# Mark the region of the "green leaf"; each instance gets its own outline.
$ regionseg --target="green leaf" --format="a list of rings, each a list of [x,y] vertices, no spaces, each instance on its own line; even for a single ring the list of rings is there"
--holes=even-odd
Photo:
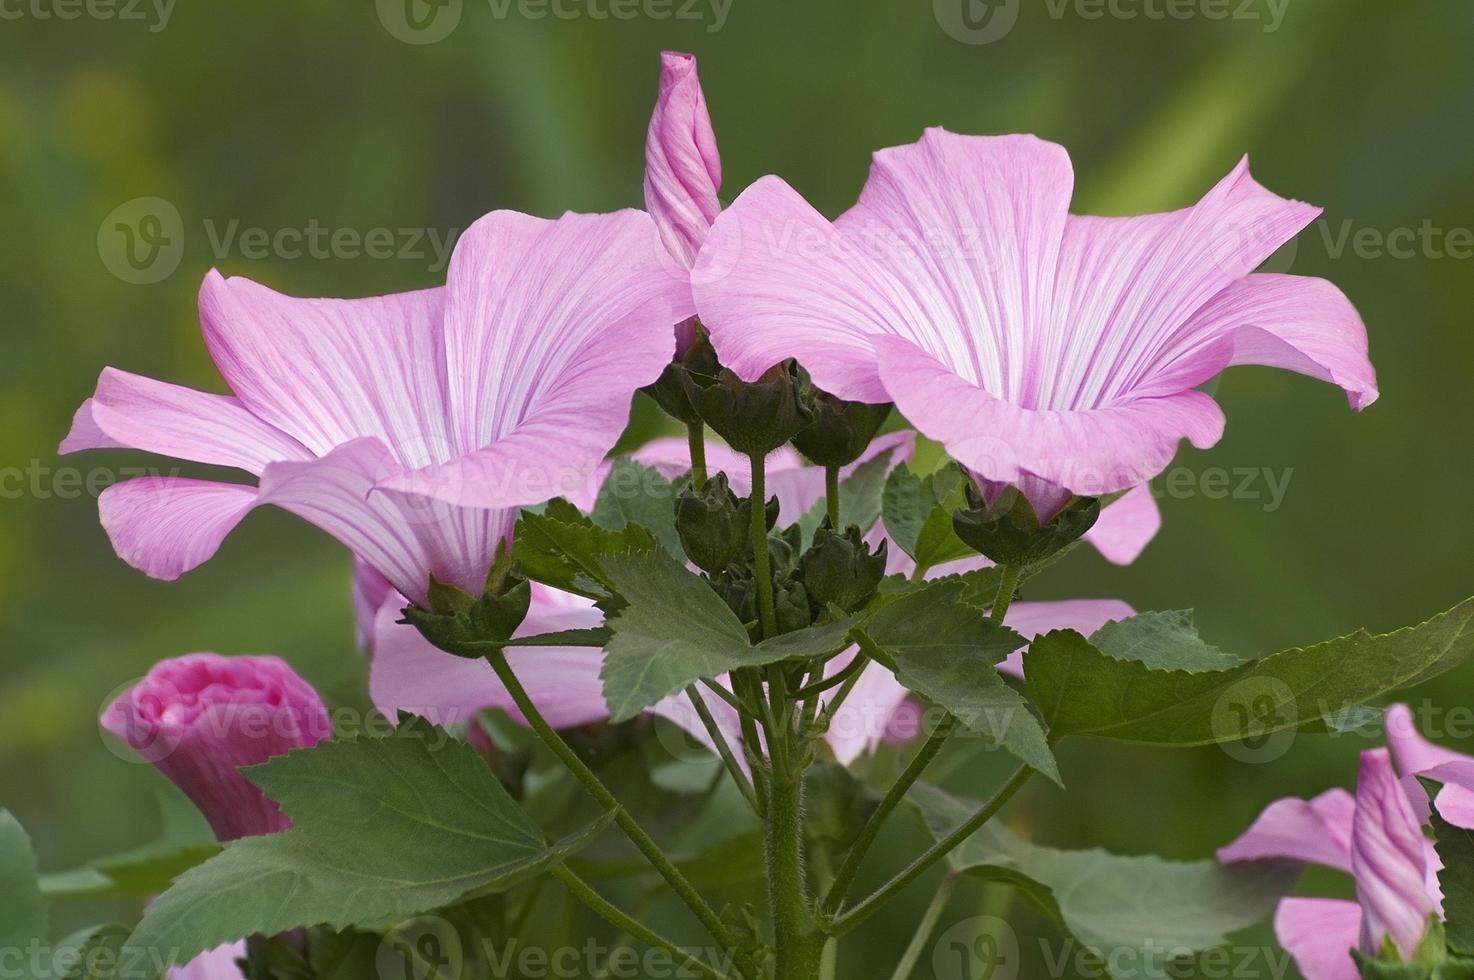
[[[1019,634],[988,619],[982,610],[963,601],[966,584],[954,579],[940,581],[910,594],[877,611],[853,634],[867,654],[896,673],[899,683],[948,709],[968,730],[988,738],[1059,784],[1060,774],[1044,731],[1022,696],[1002,679],[994,666],[1026,642]]]
[[[1238,658],[1202,641],[1194,625],[1194,615],[1191,609],[1143,613],[1123,620],[1108,622],[1090,637],[1090,641],[1097,649],[1117,659],[1136,661],[1157,669],[1180,670],[1192,673],[1228,669],[1240,665]]]
[[[129,929],[125,926],[110,924],[84,929],[64,939],[55,950],[53,964],[55,975],[64,980],[113,980],[117,975],[115,969],[129,936]],[[150,968],[137,975],[140,980],[154,980],[160,975],[157,970]]]
[[[295,928],[323,925],[338,930],[393,921],[446,906],[472,896],[503,891],[585,846],[608,823],[606,818],[555,845],[547,845],[539,828],[520,810],[473,747],[420,720],[406,715],[392,736],[323,742],[245,771],[294,820],[294,830],[229,842],[220,855],[183,874],[172,888],[148,907],[128,946],[136,958],[158,951],[175,964],[202,951],[256,933],[272,935]]]
[[[891,472],[883,492],[883,515],[888,534],[920,567],[927,568],[976,554],[954,533],[952,519],[953,512],[965,504],[962,472],[954,465],[950,465],[924,477],[917,476],[908,466],[899,466]]]
[[[988,824],[947,856],[954,870],[1012,884],[1081,944],[1094,950],[1123,976],[1144,976],[1174,950],[1203,950],[1227,944],[1229,934],[1265,919],[1299,875],[1300,867],[1290,862],[1250,862],[1225,867],[1212,860],[1181,862],[1150,856],[1117,856],[1101,850],[1068,851],[1034,845],[996,824]],[[912,788],[908,798],[919,807],[931,834],[939,841],[973,814],[979,806],[921,782]]]
[[[28,835],[9,811],[0,809],[0,950],[25,950],[36,942],[44,943],[48,938],[48,908],[39,886],[35,856]]]
[[[1262,737],[1319,720],[1438,675],[1466,660],[1474,650],[1474,602],[1473,598],[1419,626],[1375,636],[1363,631],[1308,647],[1290,649],[1226,670],[1197,673],[1154,669],[1142,663],[1118,659],[1102,652],[1074,631],[1058,631],[1036,638],[1024,662],[1029,686],[1052,733],[1085,735],[1130,742],[1184,746],[1222,743]]]
[[[887,469],[896,450],[892,449],[881,453],[855,468],[840,484],[840,514],[839,531],[854,524],[865,533],[880,519],[882,507],[882,493],[887,481]],[[827,513],[825,500],[821,498],[800,519],[799,523],[802,530],[801,549],[807,549],[813,539],[814,533],[822,524]]]
[[[1430,808],[1436,851],[1444,866],[1437,874],[1444,896],[1443,902],[1445,934],[1448,946],[1456,952],[1466,955],[1474,954],[1474,832],[1448,823],[1434,806]],[[1423,778],[1422,782],[1431,800],[1436,800],[1441,785]]]
[[[841,650],[852,621],[848,620],[789,633],[753,647],[743,624],[708,584],[664,552],[645,552],[607,557],[601,561],[601,572],[628,604],[609,620],[613,633],[601,673],[605,696],[613,721],[623,721],[701,678],[711,678],[740,667],[764,665],[792,657],[816,656]]]
[[[610,555],[657,550],[660,546],[654,536],[642,526],[633,523],[616,532],[601,527],[564,499],[550,501],[541,514],[522,510],[516,529],[514,555],[522,573],[533,580],[589,598],[606,600],[614,591],[598,561]]]
[[[180,874],[219,853],[220,847],[209,827],[192,802],[171,787],[159,794],[162,828],[159,837],[153,842],[115,856],[98,860],[83,868],[42,876],[41,883],[43,893],[52,898],[135,896],[153,896],[165,891]]]
[[[676,488],[656,468],[644,466],[624,456],[615,461],[598,494],[591,518],[595,524],[612,531],[621,531],[632,524],[641,526],[650,531],[669,554],[683,561],[686,557],[675,523]]]

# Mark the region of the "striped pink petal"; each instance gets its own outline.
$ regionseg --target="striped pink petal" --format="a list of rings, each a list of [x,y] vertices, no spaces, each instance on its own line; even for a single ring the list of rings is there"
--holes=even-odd
[[[1242,835],[1218,851],[1218,860],[1226,863],[1274,858],[1316,863],[1350,872],[1352,827],[1356,804],[1351,794],[1342,789],[1333,788],[1309,800],[1286,798],[1271,803]]]
[[[1385,748],[1362,752],[1350,846],[1351,868],[1362,913],[1359,948],[1369,955],[1377,955],[1385,938],[1390,938],[1404,958],[1410,958],[1424,934],[1430,915],[1436,912],[1436,903],[1428,893],[1424,838],[1419,823],[1393,769],[1391,757]]]
[[[714,219],[721,209],[718,193],[721,182],[721,165],[715,136],[697,71],[696,59],[687,53],[662,52],[659,91],[647,134],[644,191],[646,209],[660,229],[661,238],[673,256],[687,269],[692,265]]]
[[[1321,898],[1285,898],[1278,906],[1274,922],[1276,936],[1281,946],[1290,953],[1305,980],[1361,980],[1351,953],[1357,946],[1361,928],[1362,912],[1355,902]]]

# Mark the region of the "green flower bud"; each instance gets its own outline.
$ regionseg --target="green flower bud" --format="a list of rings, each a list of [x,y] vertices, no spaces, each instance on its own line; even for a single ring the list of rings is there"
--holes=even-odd
[[[1076,498],[1051,520],[1041,526],[1033,509],[1024,494],[1012,489],[1006,492],[990,507],[983,503],[973,487],[967,487],[968,508],[958,508],[953,517],[954,529],[959,538],[970,547],[1001,565],[1026,566],[1040,562],[1078,539],[1094,525],[1100,513],[1100,499],[1092,497]]]
[[[687,425],[701,421],[701,417],[693,405],[688,393],[687,373],[694,372],[708,378],[717,376],[721,370],[716,354],[704,331],[698,330],[698,336],[694,344],[667,366],[658,380],[643,389],[667,414]]]
[[[728,566],[741,560],[750,550],[752,514],[750,498],[739,498],[730,490],[726,474],[720,473],[713,477],[699,490],[688,484],[677,497],[675,508],[676,528],[688,558],[710,575],[716,575]],[[776,496],[765,506],[767,527],[772,527],[777,518],[778,502]]]
[[[861,456],[892,410],[891,403],[873,404],[843,400],[811,386],[806,393],[806,402],[812,412],[813,421],[793,438],[793,445],[811,462],[825,467],[849,465]]]
[[[852,525],[842,534],[835,533],[826,523],[816,531],[813,543],[799,561],[800,574],[810,599],[821,609],[833,605],[851,613],[865,606],[876,594],[880,581],[884,578],[887,559],[887,543],[883,541],[877,551],[871,552],[858,527]]]
[[[734,450],[747,455],[764,455],[782,446],[811,421],[811,413],[799,397],[799,381],[790,361],[770,369],[756,382],[746,383],[730,370],[722,369],[715,377],[688,370],[680,375],[689,400],[706,424],[723,437]]]
[[[774,583],[774,601],[777,627],[780,634],[790,632],[808,627],[813,621],[810,598],[802,581],[794,579],[788,579]]]

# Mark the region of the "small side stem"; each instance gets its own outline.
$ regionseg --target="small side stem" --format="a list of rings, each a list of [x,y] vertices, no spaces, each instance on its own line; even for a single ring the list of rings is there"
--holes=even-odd
[[[752,532],[754,552],[754,572],[758,601],[761,627],[764,639],[778,635],[767,538],[765,476],[765,460],[762,454],[753,454],[751,458],[751,496]]]
[[[503,653],[497,652],[486,657],[521,713],[536,733],[604,809],[613,813],[615,821],[682,901],[687,905],[702,924],[723,947],[735,951],[739,948],[735,939],[716,913],[654,841],[627,812],[598,777],[547,722],[513,672]],[[752,975],[748,963],[740,963],[739,968],[744,974]]]
[[[892,980],[908,980],[927,945],[960,879],[956,873],[949,873],[944,879],[926,910],[911,942],[902,957],[892,976]]]
[[[829,924],[826,930],[830,935],[841,936],[863,923],[887,901],[962,843],[991,819],[1028,781],[1034,772],[1028,765],[1021,765],[1010,778],[981,809],[942,840],[935,844],[878,890]]]
[[[673,944],[615,906],[564,865],[556,864],[549,868],[550,875],[560,881],[574,897],[597,915],[635,939],[651,947],[663,950],[684,966],[695,970],[710,980],[730,980],[727,976]]]
[[[843,530],[840,526],[840,468],[836,466],[825,466],[826,492],[826,510],[831,528],[837,531]]]
[[[692,479],[695,489],[700,490],[705,486],[708,478],[705,449],[704,434],[704,425],[700,420],[686,424],[687,428],[690,464]]]
[[[729,743],[704,700],[697,685],[693,684],[687,687],[687,694],[729,774],[753,810],[760,814],[752,784],[742,770]]]

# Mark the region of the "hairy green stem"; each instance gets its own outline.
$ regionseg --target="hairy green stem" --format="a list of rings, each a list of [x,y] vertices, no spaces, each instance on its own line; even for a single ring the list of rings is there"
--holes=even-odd
[[[574,897],[597,915],[627,934],[651,947],[663,950],[684,966],[695,970],[711,980],[730,980],[726,975],[671,943],[607,900],[563,864],[555,864],[549,870],[550,875],[560,881]]]
[[[729,950],[738,951],[738,943],[717,914],[638,823],[620,804],[598,777],[547,722],[515,675],[502,652],[488,654],[487,659],[523,716],[536,733],[604,809],[613,813],[615,821],[672,889],[716,940]],[[750,976],[752,972],[747,963],[738,962],[741,972]]]
[[[703,698],[697,685],[693,684],[687,687],[686,692],[707,733],[729,774],[755,813],[760,813],[752,784],[742,770],[730,745]]]
[[[691,473],[694,486],[696,490],[701,490],[706,484],[708,477],[705,449],[704,434],[704,424],[698,420],[687,424],[687,430]]]
[[[765,829],[765,849],[770,909],[774,929],[775,967],[774,980],[816,980],[826,937],[816,929],[809,906],[807,879],[803,862],[804,821],[803,816],[803,767],[793,752],[793,741],[785,736],[775,745],[770,731],[769,744],[773,770]],[[779,695],[785,706],[782,723],[786,726],[792,707],[786,691]]]
[[[751,498],[752,532],[754,552],[754,576],[758,600],[761,629],[764,638],[770,638],[777,635],[776,615],[773,594],[767,534],[765,479],[765,457],[761,454],[752,454],[751,459]]]
[[[888,817],[903,800],[910,789],[919,779],[957,727],[956,717],[948,716],[934,731],[884,797],[869,819],[849,851],[833,884],[824,898],[820,912],[820,921],[832,921],[838,913],[867,853]],[[1009,608],[1022,571],[1020,566],[1003,566],[1000,584],[988,617],[994,623],[1001,624]]]
[[[909,945],[905,951],[892,976],[892,980],[908,980],[927,945],[960,879],[956,872],[950,872],[944,879],[926,910]]]
[[[1022,764],[1010,778],[981,809],[942,840],[935,844],[878,890],[838,918],[829,922],[826,932],[835,936],[844,935],[865,921],[885,903],[932,866],[965,841],[985,824],[1028,782],[1034,770]]]
[[[836,466],[825,466],[826,492],[826,510],[831,528],[837,531],[842,530],[840,526],[840,468]]]

